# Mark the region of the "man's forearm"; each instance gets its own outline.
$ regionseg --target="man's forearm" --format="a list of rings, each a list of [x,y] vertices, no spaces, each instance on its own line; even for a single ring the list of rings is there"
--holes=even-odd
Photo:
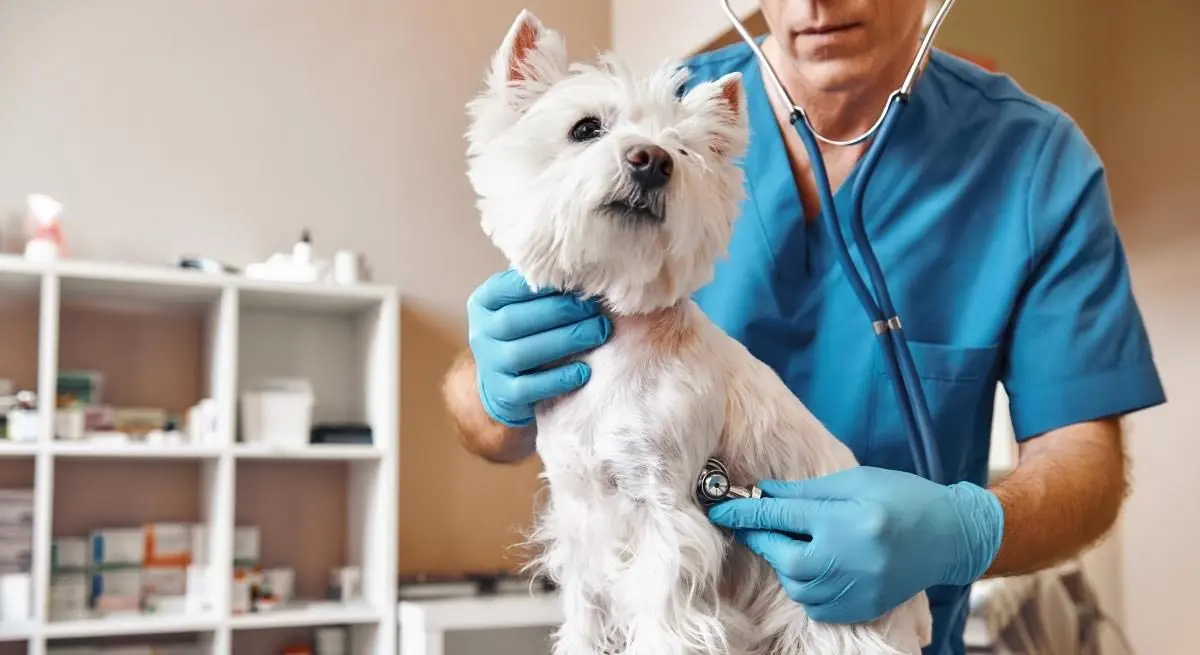
[[[516,463],[533,454],[536,429],[533,425],[523,428],[513,428],[496,422],[486,411],[479,396],[475,363],[469,349],[464,349],[445,377],[442,388],[443,397],[462,443],[466,450],[486,460],[496,463]]]
[[[1022,444],[1018,464],[1014,471],[991,487],[1004,509],[1004,529],[1001,547],[985,577],[1023,574],[1055,565],[1073,557],[1103,537],[1115,523],[1127,491],[1126,462],[1119,420],[1114,419],[1070,426],[1041,436]]]

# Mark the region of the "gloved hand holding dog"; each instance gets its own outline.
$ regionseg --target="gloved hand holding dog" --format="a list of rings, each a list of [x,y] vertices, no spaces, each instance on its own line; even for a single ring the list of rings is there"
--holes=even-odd
[[[800,482],[762,481],[759,486],[766,498],[728,500],[708,510],[712,522],[734,530],[736,539],[765,559],[775,570],[789,596],[803,605],[813,620],[836,623],[853,623],[874,619],[920,591],[936,585],[968,585],[980,577],[991,564],[999,548],[1003,527],[1003,510],[996,496],[981,487],[965,482],[944,486],[910,473],[863,466]]]
[[[559,396],[582,386],[591,374],[585,363],[576,362],[545,368],[555,361],[582,353],[605,342],[611,333],[611,325],[596,303],[549,290],[533,292],[525,280],[514,270],[506,270],[492,276],[473,292],[468,301],[469,345],[476,363],[481,401],[488,414],[495,420],[512,428],[527,425],[534,421],[534,402]]]

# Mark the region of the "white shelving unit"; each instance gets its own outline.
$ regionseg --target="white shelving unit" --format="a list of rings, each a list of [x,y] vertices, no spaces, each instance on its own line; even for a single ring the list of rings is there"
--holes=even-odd
[[[0,442],[0,488],[34,488],[31,621],[24,625],[0,624],[0,654],[45,655],[50,647],[96,641],[170,635],[199,642],[203,655],[270,655],[278,651],[268,633],[335,625],[348,626],[351,655],[393,655],[397,649],[397,562],[399,395],[399,296],[393,288],[370,284],[347,285],[274,282],[163,267],[66,260],[42,264],[0,255],[0,297],[25,310],[30,326],[0,314],[6,362],[33,362],[35,356],[20,349],[35,347],[40,436],[35,443]],[[213,611],[202,614],[166,614],[51,621],[48,610],[52,539],[92,529],[134,527],[150,522],[192,522],[204,524]],[[149,404],[168,390],[188,397],[171,410],[178,414],[203,398],[214,399],[218,413],[216,439],[201,444],[159,445],[56,440],[54,399],[59,371],[97,368],[126,394],[120,405]],[[314,422],[364,421],[372,428],[372,445],[316,445],[269,449],[239,442],[239,396],[251,381],[263,376],[305,376],[315,390]],[[236,615],[232,612],[234,527],[244,525],[259,527],[262,565],[294,567],[296,597],[314,600],[307,606]],[[332,567],[361,567],[362,599],[345,605],[320,598]],[[168,325],[167,335],[153,335],[149,323]]]

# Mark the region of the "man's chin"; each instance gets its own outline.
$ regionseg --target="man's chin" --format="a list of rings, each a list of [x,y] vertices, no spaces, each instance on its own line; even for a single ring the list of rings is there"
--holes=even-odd
[[[839,57],[822,59],[818,58],[806,60],[803,66],[805,82],[815,91],[823,93],[845,93],[858,91],[876,84],[877,80],[872,74],[875,67],[871,66],[870,57],[861,55],[860,57]]]

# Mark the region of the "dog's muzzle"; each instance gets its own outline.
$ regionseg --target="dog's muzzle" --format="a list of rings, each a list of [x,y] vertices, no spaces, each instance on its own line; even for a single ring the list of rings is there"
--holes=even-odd
[[[626,150],[623,160],[625,181],[617,191],[600,206],[603,210],[630,225],[657,225],[664,222],[666,206],[666,193],[674,168],[674,162],[670,154],[661,147],[652,145],[638,145]]]

